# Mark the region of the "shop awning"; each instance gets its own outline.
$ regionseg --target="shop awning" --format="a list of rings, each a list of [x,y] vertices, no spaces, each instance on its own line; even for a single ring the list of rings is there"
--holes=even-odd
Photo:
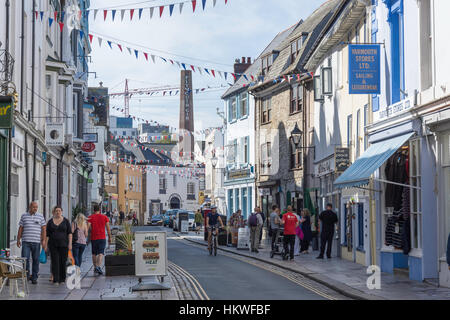
[[[416,133],[411,132],[410,133],[395,137],[388,140],[381,141],[373,144],[334,182],[335,187],[340,189],[345,188],[349,188],[367,185],[372,174],[379,168],[407,141]]]

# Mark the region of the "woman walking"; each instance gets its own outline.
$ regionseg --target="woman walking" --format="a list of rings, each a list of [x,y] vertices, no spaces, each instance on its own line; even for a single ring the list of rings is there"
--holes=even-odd
[[[294,248],[294,256],[299,256],[300,254],[300,241],[301,241],[299,233],[297,229],[298,229],[301,227],[300,225],[296,227],[296,232]],[[296,212],[298,211],[294,209],[294,212],[293,212],[297,218],[297,221],[301,222],[301,218],[300,215]]]
[[[89,230],[86,217],[80,213],[72,223],[72,231],[73,235],[72,238],[74,239],[73,248],[73,254],[76,266],[81,267],[83,253],[85,249],[87,243],[88,231]]]
[[[300,243],[301,246],[300,251],[301,253],[305,254],[309,253],[308,248],[309,250],[309,244],[312,238],[311,221],[311,215],[309,210],[305,208],[302,212],[301,226],[303,234],[303,238]]]
[[[62,216],[62,208],[57,206],[52,210],[53,218],[48,221],[47,226],[47,246],[50,252],[51,259],[52,263],[51,266],[53,278],[53,282],[56,286],[60,283],[64,283],[66,279],[66,263],[68,255],[68,250],[72,250],[72,231],[70,223],[66,218]]]

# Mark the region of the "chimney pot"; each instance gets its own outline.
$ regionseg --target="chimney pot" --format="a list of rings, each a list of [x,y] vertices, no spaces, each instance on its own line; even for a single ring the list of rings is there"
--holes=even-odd
[[[245,57],[242,57],[242,63],[245,64]]]
[[[249,57],[247,58],[248,64],[251,64],[251,57]]]

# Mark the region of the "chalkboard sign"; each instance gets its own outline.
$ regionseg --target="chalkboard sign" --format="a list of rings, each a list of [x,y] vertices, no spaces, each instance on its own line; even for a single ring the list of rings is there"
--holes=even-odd
[[[349,148],[336,148],[335,151],[335,171],[338,172],[342,172],[346,170],[350,165],[350,161],[349,157],[350,153],[349,152]]]

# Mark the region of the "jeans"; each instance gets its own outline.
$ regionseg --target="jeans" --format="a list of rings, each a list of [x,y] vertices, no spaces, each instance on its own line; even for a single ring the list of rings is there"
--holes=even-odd
[[[73,245],[72,252],[73,250],[73,255],[75,262],[76,266],[81,267],[82,259],[83,254],[86,247],[86,244],[84,244],[74,243]]]
[[[50,246],[49,248],[52,262],[51,265],[52,272],[53,276],[53,282],[56,283],[60,283],[65,282],[66,278],[66,266],[68,255],[68,248],[66,247],[56,247]]]
[[[22,244],[22,248],[21,252],[22,256],[23,257],[27,259],[26,262],[27,276],[30,277],[30,255],[31,253],[32,265],[32,271],[31,280],[37,280],[38,278],[40,258],[40,243],[31,242],[27,242],[23,241]]]
[[[295,241],[296,235],[284,235],[283,241],[284,243],[285,258],[286,256],[286,259],[289,254],[290,259],[294,259],[294,251]],[[289,250],[288,248],[289,245]]]
[[[279,230],[277,229],[272,229],[272,241],[271,245],[272,243],[271,249],[272,247],[272,251],[274,251],[275,247],[275,241],[276,241]]]
[[[330,233],[323,233],[322,231],[321,236],[321,241],[320,256],[324,257],[323,256],[325,251],[325,246],[327,246],[327,251],[326,253],[329,258],[331,257],[332,245],[334,232]]]

